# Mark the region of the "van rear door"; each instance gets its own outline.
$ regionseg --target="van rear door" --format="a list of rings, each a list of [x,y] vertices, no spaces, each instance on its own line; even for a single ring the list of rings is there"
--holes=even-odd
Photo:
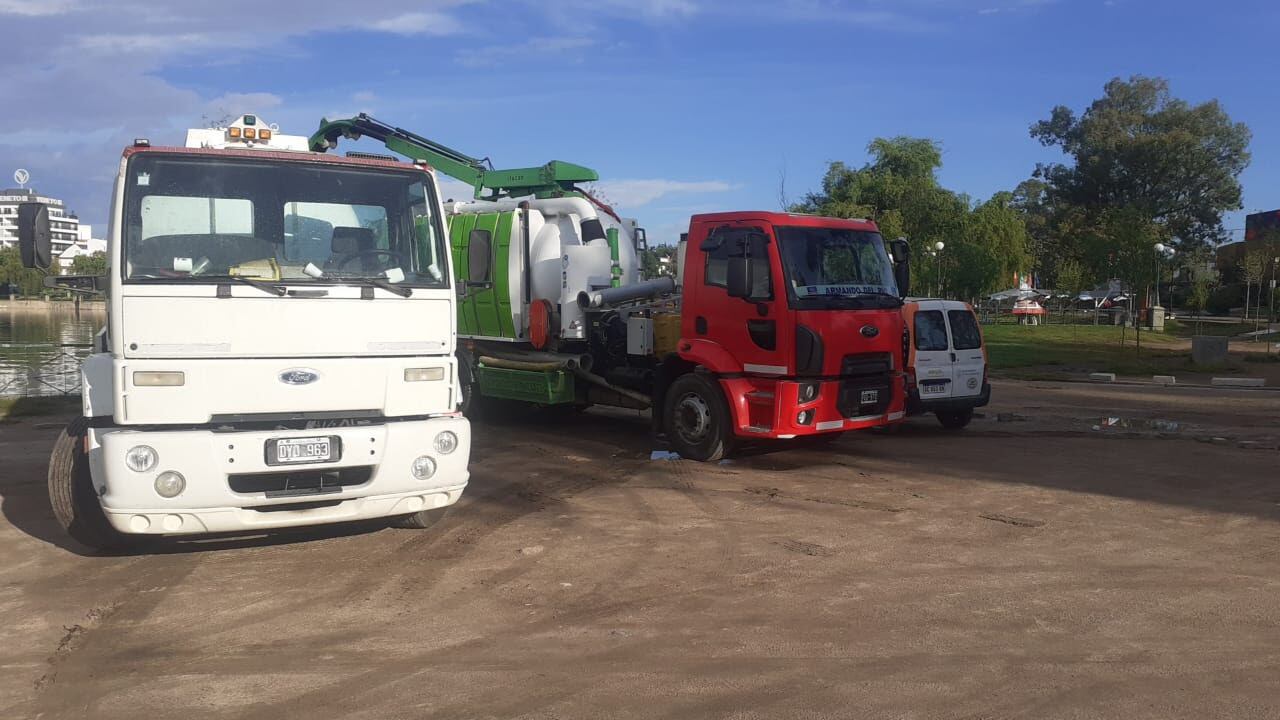
[[[914,315],[912,331],[914,343],[917,387],[921,400],[927,401],[951,397],[954,383],[952,354],[950,350],[946,319],[941,309],[927,309],[924,304]]]
[[[947,317],[951,335],[954,354],[952,397],[974,396],[980,394],[985,362],[981,332],[973,312],[967,308],[947,310]]]

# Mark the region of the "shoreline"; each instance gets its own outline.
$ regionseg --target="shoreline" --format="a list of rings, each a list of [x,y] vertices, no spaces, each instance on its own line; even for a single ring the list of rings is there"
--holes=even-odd
[[[34,310],[45,311],[66,310],[74,313],[78,305],[72,300],[48,300],[36,298],[18,299],[0,298],[0,311]],[[105,312],[105,300],[97,298],[92,299],[82,299],[79,304],[79,309],[92,311]]]

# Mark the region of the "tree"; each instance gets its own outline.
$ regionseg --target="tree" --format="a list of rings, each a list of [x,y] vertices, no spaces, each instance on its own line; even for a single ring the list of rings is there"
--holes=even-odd
[[[26,268],[22,265],[20,251],[15,247],[9,248],[0,248],[0,285],[8,285],[19,294],[26,296],[35,296],[43,293],[43,279],[44,273],[38,270]]]
[[[1196,317],[1195,334],[1199,336],[1201,318],[1208,305],[1209,299],[1212,293],[1212,287],[1210,281],[1206,278],[1202,278],[1197,279],[1193,282],[1188,300],[1190,307],[1196,311]]]
[[[1250,301],[1252,297],[1251,291],[1254,284],[1260,287],[1257,298],[1260,315],[1262,284],[1268,265],[1268,254],[1264,249],[1258,248],[1247,252],[1240,263],[1240,274],[1246,285],[1244,316],[1245,321],[1249,318]]]
[[[104,252],[99,251],[86,255],[80,255],[73,258],[70,270],[71,274],[76,275],[87,275],[102,276],[106,274],[106,256]]]
[[[1103,97],[1097,100],[1079,117],[1065,105],[1054,108],[1049,118],[1031,126],[1031,135],[1046,146],[1057,146],[1073,160],[1071,164],[1041,164],[1034,175],[1046,184],[1046,200],[1058,212],[1065,206],[1081,208],[1091,219],[1119,207],[1161,227],[1164,235],[1176,241],[1180,252],[1223,239],[1222,214],[1241,207],[1241,188],[1238,178],[1249,162],[1250,130],[1242,123],[1233,122],[1215,99],[1195,106],[1171,96],[1166,79],[1135,76],[1126,81],[1116,78],[1106,84]]]

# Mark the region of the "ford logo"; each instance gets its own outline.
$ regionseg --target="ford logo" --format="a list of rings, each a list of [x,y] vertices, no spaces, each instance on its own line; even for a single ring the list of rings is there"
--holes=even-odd
[[[282,371],[279,376],[279,380],[283,383],[290,385],[306,385],[314,382],[319,379],[319,374],[314,370],[299,368]]]
[[[880,330],[876,327],[871,325],[865,325],[861,328],[860,332],[864,337],[871,338],[878,336]]]

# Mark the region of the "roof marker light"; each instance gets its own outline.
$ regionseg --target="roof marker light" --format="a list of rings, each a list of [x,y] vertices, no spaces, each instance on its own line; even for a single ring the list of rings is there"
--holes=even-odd
[[[228,128],[228,136],[233,139],[238,139],[241,135],[241,128],[235,126]]]

